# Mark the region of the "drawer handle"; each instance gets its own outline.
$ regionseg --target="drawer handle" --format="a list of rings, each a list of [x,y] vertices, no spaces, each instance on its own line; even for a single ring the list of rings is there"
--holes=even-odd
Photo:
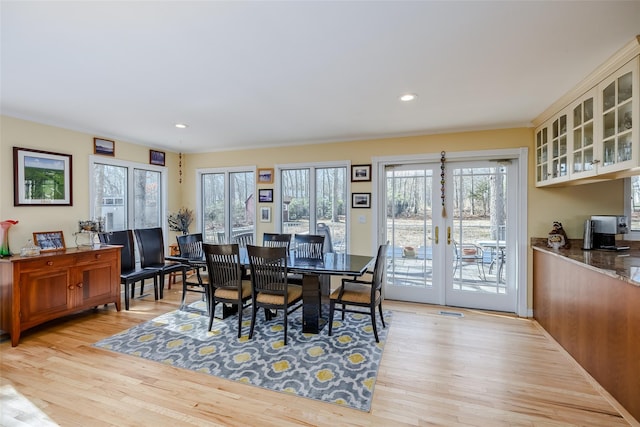
[[[95,258],[98,259],[100,259],[102,255],[103,254],[95,254]]]
[[[47,263],[45,263],[49,266],[52,266],[53,264],[53,262],[51,261],[47,261]]]

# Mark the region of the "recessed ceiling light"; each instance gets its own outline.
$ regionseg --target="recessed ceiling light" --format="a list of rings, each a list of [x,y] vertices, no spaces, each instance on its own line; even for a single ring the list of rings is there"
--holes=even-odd
[[[401,96],[400,95],[400,100],[406,102],[415,100],[418,97],[416,96],[418,95],[409,93],[410,94],[405,94]]]
[[[188,126],[187,124],[179,123],[178,123],[174,125],[176,126],[174,127],[182,129],[189,127]]]

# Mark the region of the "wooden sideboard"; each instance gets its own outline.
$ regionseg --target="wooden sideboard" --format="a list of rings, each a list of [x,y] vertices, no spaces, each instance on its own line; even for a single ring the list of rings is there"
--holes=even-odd
[[[640,287],[610,276],[556,254],[533,249],[533,285],[534,317],[543,328],[603,387],[639,421],[640,417]]]
[[[96,307],[103,304],[114,303],[119,312],[121,308],[120,293],[120,246],[106,246],[97,248],[85,249],[72,248],[63,251],[49,252],[33,257],[22,257],[16,256],[0,259],[0,328],[11,335],[12,346],[17,346],[22,331],[51,320],[76,312]]]

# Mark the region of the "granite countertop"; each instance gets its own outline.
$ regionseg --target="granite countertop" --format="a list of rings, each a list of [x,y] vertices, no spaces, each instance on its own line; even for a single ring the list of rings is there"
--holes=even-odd
[[[596,250],[582,250],[582,239],[569,239],[571,245],[569,249],[555,249],[547,247],[547,238],[531,238],[531,245],[533,249],[556,255],[567,259],[609,276],[625,281],[633,285],[640,287],[640,241],[616,241],[617,246],[629,246],[630,250],[618,251]]]

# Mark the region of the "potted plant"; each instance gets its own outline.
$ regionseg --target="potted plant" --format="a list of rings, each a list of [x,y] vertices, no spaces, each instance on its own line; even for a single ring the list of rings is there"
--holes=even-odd
[[[179,231],[183,234],[189,234],[189,227],[193,221],[193,211],[190,209],[182,207],[177,213],[170,214],[168,218],[169,227],[171,231]]]

